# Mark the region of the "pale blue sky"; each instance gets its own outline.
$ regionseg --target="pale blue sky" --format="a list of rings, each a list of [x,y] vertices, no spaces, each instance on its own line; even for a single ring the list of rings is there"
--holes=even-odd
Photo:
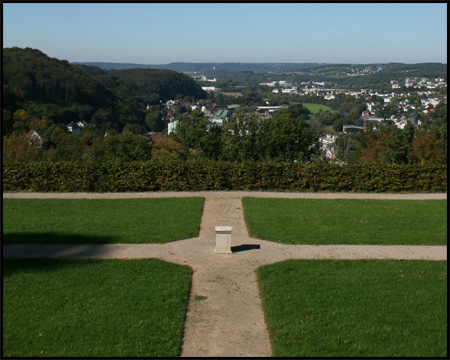
[[[30,47],[40,50],[49,56],[70,61],[124,62],[146,64],[163,64],[173,62],[272,62],[367,63],[401,62],[406,63],[431,62],[447,63],[447,3],[258,3],[96,3],[7,3],[3,5],[3,47]]]

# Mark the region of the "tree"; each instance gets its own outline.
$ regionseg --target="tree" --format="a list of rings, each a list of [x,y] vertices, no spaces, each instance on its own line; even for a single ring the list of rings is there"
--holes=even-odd
[[[333,124],[336,119],[340,117],[340,114],[337,112],[323,111],[325,110],[320,109],[318,113],[314,116],[314,119],[322,123],[323,124],[328,126]]]
[[[262,160],[265,154],[265,148],[262,135],[262,119],[254,113],[246,114],[240,111],[232,115],[230,121],[223,125],[222,140],[222,150],[221,159],[234,162],[257,161]]]
[[[336,158],[348,164],[358,163],[360,159],[360,153],[361,152],[357,151],[358,147],[358,143],[354,135],[341,134],[343,135],[339,135],[336,141],[337,151]]]
[[[431,113],[431,117],[434,125],[440,126],[446,124],[447,124],[448,118],[447,104],[441,103],[440,103],[436,105],[434,113]]]
[[[303,120],[307,120],[311,114],[312,114],[310,110],[305,107],[301,104],[294,104],[296,105],[292,105],[285,109],[279,110],[277,112],[278,114],[283,113],[289,114],[293,117],[302,117]]]
[[[333,126],[332,126],[334,131],[337,132],[342,132],[343,130],[343,126],[349,124],[345,117],[341,117],[339,118],[338,118],[333,122]]]
[[[410,153],[409,152],[409,157],[412,161],[421,163],[422,164],[428,163],[443,164],[447,164],[447,144],[445,140],[439,138],[433,133],[422,132],[412,143],[412,149]]]
[[[408,125],[402,130],[396,127],[390,127],[386,125],[378,124],[379,131],[368,130],[367,133],[359,137],[362,143],[361,158],[362,162],[390,163],[393,164],[405,164],[409,163],[409,156],[411,149],[411,143],[414,137],[414,128],[410,125]]]
[[[158,133],[152,137],[153,146],[151,152],[151,157],[155,159],[165,159],[176,158],[184,160],[188,158],[190,154],[196,152],[191,152],[182,145],[184,139],[175,138],[166,136],[162,133]]]
[[[386,160],[391,158],[392,149],[389,145],[392,140],[392,134],[386,133],[382,133],[379,137],[375,138],[368,138],[365,149],[362,152],[361,158],[361,162],[366,163],[381,163],[390,162]]]
[[[118,161],[122,162],[139,161],[146,161],[150,159],[151,155],[151,143],[145,136],[137,135],[128,132],[115,135],[108,135],[103,138],[95,141],[89,152],[85,153],[83,158],[86,160],[97,161]]]
[[[11,134],[13,130],[14,121],[13,114],[8,110],[4,108],[2,110],[2,135],[4,136],[8,134]]]
[[[224,130],[222,135],[223,143],[222,159],[229,161],[236,161],[240,162],[249,161],[258,161],[269,160],[282,162],[285,161],[310,161],[313,157],[319,153],[318,136],[309,127],[306,122],[285,111],[276,111],[272,118],[264,118],[253,113],[247,114],[240,112],[236,113],[228,123],[224,126]]]
[[[122,131],[123,133],[128,132],[134,134],[144,134],[144,129],[141,125],[133,123],[127,123],[124,127]]]
[[[33,137],[28,133],[24,133],[20,134],[14,134],[3,136],[3,142],[2,146],[3,152],[3,161],[18,161],[23,162],[44,160],[46,156],[45,152],[41,145],[39,139]]]
[[[159,132],[163,130],[165,126],[165,124],[162,119],[164,113],[159,111],[156,107],[152,107],[147,114],[145,118],[145,123],[150,132]]]
[[[92,124],[97,125],[99,125],[107,123],[112,121],[113,115],[111,109],[99,108],[92,117],[91,120]]]
[[[205,158],[210,159],[217,160],[221,154],[222,148],[221,136],[222,128],[214,124],[205,116],[201,110],[197,109],[188,115],[180,115],[180,122],[176,128],[175,133],[178,136],[177,139],[182,142],[186,149],[192,149],[201,150],[201,152]]]
[[[327,133],[327,129],[325,125],[317,118],[313,118],[312,120],[307,121],[308,124],[311,130],[315,132],[318,137],[323,136]]]
[[[406,164],[410,161],[408,157],[411,150],[411,144],[413,140],[414,136],[414,128],[409,124],[402,130],[396,127],[392,127],[393,136],[391,145],[392,151],[390,162],[398,164]]]
[[[58,136],[56,146],[56,152],[53,160],[58,161],[78,161],[82,159],[83,155],[84,145],[79,140],[79,134],[76,135],[63,133]]]
[[[266,158],[278,161],[293,161],[304,162],[311,161],[312,157],[319,154],[320,150],[318,136],[311,130],[306,122],[285,112],[275,112],[272,118],[263,121],[263,142],[266,146]]]

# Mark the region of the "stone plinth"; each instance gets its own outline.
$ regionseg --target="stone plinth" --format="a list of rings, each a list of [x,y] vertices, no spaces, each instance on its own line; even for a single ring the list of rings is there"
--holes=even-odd
[[[218,253],[232,253],[231,248],[231,235],[233,227],[231,226],[217,226],[215,227],[216,237],[216,245],[215,252]]]

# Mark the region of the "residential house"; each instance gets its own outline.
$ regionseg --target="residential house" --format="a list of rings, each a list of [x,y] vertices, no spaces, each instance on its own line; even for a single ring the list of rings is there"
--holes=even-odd
[[[267,113],[267,112],[271,113],[274,111],[282,109],[285,109],[289,107],[289,105],[281,105],[279,106],[258,106],[256,107],[256,111],[259,113]]]
[[[282,93],[296,93],[297,91],[297,87],[291,87],[293,88],[286,89],[282,89]]]
[[[407,124],[408,124],[408,120],[403,116],[401,119],[396,121],[395,124],[399,129],[404,129]]]
[[[28,133],[29,141],[29,145],[35,144],[39,145],[36,147],[40,148],[42,147],[42,145],[43,141],[41,136],[34,130],[32,130]]]
[[[82,128],[78,123],[70,122],[67,126],[68,131],[73,134],[75,134],[81,132]]]
[[[222,92],[220,93],[224,96],[237,98],[238,97],[242,97],[243,95],[242,93],[238,92]]]
[[[209,119],[214,125],[222,126],[225,121],[226,123],[229,119],[228,110],[219,110],[215,112]]]
[[[206,106],[202,106],[201,110],[206,116],[214,115],[216,111],[221,110],[227,110],[229,106],[225,105],[204,105]]]
[[[350,125],[344,125],[343,128],[343,133],[346,134],[351,134],[363,131],[365,131],[366,127],[362,126]]]

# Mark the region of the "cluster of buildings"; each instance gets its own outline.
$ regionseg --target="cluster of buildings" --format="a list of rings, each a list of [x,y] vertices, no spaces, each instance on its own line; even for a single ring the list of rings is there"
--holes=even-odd
[[[214,126],[221,126],[229,120],[231,116],[232,111],[239,109],[245,112],[253,112],[259,115],[264,118],[271,117],[274,111],[287,108],[289,105],[271,106],[255,106],[257,105],[242,106],[238,104],[228,105],[205,105],[199,108],[198,105],[192,104],[179,104],[188,107],[192,110],[199,109],[207,116]],[[167,122],[168,120],[168,134],[174,131],[179,123],[179,121],[172,114],[168,114]],[[168,108],[170,109],[170,105]]]
[[[331,75],[342,76],[358,76],[376,73],[382,70],[387,66],[384,65],[365,65],[367,66],[349,67],[341,67],[338,71],[331,74]],[[308,75],[319,75],[323,76],[326,75],[330,75],[330,72],[315,72],[313,68]]]
[[[424,77],[420,78],[414,77],[412,78],[406,78],[405,81],[405,87],[410,88],[408,87],[417,88],[425,87],[429,89],[437,89],[441,87],[448,86],[443,78],[439,78],[431,79]],[[398,86],[398,81],[397,84]]]

